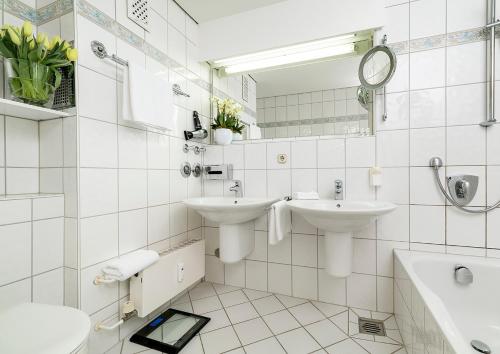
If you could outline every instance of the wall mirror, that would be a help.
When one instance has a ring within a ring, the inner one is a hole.
[[[244,110],[240,117],[245,126],[242,139],[265,139],[316,136],[348,136],[369,135],[373,134],[373,104],[374,90],[361,87],[359,68],[365,54],[372,49],[372,33],[361,35],[357,34],[357,40],[350,49],[340,54],[318,60],[306,60],[288,65],[276,65],[269,67],[249,69],[242,73],[234,74],[226,71],[236,70],[244,65],[234,59],[236,69],[231,66],[213,69],[213,96],[220,98],[230,97],[243,104]],[[379,54],[375,53],[368,62],[366,76],[370,80],[378,80],[388,70]],[[367,72],[370,66],[373,72]],[[245,85],[248,92],[245,96]],[[241,92],[241,100],[237,98]]]

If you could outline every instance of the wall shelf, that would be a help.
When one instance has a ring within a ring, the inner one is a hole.
[[[34,120],[45,120],[66,117],[70,115],[65,112],[36,106],[14,101],[6,99],[0,98],[0,114],[3,115]]]

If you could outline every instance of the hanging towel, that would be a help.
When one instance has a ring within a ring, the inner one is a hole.
[[[292,193],[292,199],[299,200],[318,200],[319,198],[319,196],[317,192],[312,191],[310,192],[296,192]]]
[[[139,250],[123,256],[116,260],[109,262],[102,270],[106,277],[120,281],[126,280],[135,274],[143,270],[156,262],[159,258],[158,253],[152,250]]]
[[[128,67],[125,67],[124,72],[123,94],[122,109],[123,119],[129,121],[163,130],[174,130],[175,126],[173,97],[173,93],[171,85],[166,81],[150,73],[140,66],[129,61]]]
[[[269,215],[268,235],[269,245],[275,245],[279,242],[284,239],[285,236],[291,232],[291,212],[286,201],[280,201],[271,205]]]

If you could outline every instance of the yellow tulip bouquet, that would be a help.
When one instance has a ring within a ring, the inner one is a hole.
[[[74,63],[77,59],[78,53],[76,48],[72,48],[69,43],[56,36],[50,40],[46,34],[40,33],[35,37],[33,33],[33,25],[29,22],[25,22],[21,28],[9,25],[2,26],[0,33],[0,55],[4,57],[4,62],[6,77],[12,98],[27,103],[43,106],[52,106],[53,99],[55,90],[60,86],[62,77],[59,68],[70,67],[71,72],[74,68]]]

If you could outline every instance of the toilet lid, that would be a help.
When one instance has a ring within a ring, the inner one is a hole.
[[[84,312],[69,307],[27,303],[12,307],[0,312],[0,353],[25,354],[67,354],[71,353],[87,340],[90,329],[90,319]]]

